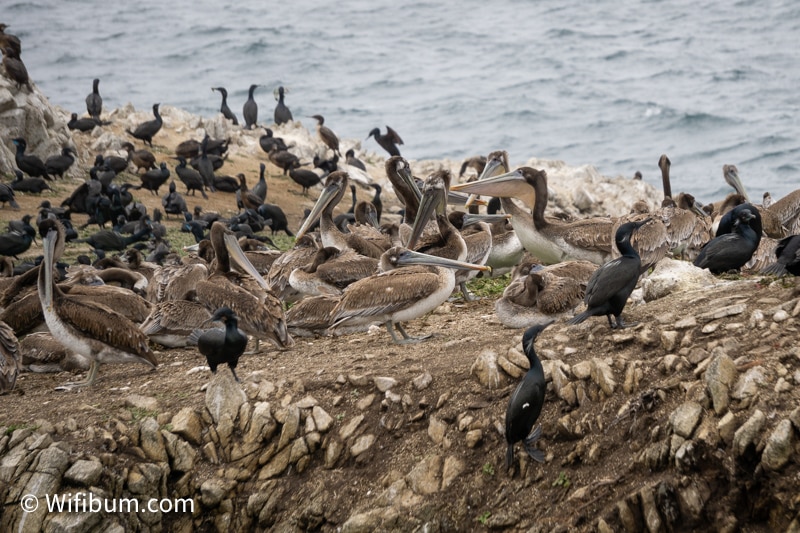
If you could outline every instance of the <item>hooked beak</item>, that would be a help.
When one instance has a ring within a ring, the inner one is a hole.
[[[491,267],[487,265],[479,265],[431,255],[411,250],[404,250],[398,258],[397,263],[402,266],[415,265],[437,266],[459,270],[459,269],[470,270],[477,270],[487,272],[491,272]]]
[[[333,182],[325,186],[316,203],[298,231],[296,235],[296,239],[300,239],[319,218],[322,212],[340,191],[339,182]]]
[[[518,198],[522,200],[532,208],[535,196],[535,192],[533,188],[526,180],[521,171],[518,169],[513,171],[484,179],[468,183],[464,183],[451,186],[451,190],[505,198]]]

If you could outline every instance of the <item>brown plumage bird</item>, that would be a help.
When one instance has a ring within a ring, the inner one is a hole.
[[[25,85],[29,91],[32,90],[27,70],[23,62],[11,47],[6,46],[3,50],[3,54],[4,54],[2,63],[6,71],[7,77],[17,83],[18,87]]]
[[[314,115],[310,118],[317,120],[317,132],[323,143],[341,158],[341,154],[339,151],[339,140],[336,134],[329,128],[324,125],[324,117],[320,115]]]

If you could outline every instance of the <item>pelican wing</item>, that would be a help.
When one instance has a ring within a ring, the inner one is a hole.
[[[287,323],[290,328],[327,329],[331,323],[331,313],[340,300],[340,296],[323,295],[321,296],[308,297],[295,304],[286,314]]]
[[[63,321],[82,335],[99,341],[115,349],[139,356],[157,366],[156,358],[148,346],[148,338],[135,324],[119,313],[109,307],[82,299],[66,298],[55,304],[59,306],[58,315]]]
[[[352,284],[345,289],[340,302],[333,311],[333,326],[338,325],[352,319],[373,317],[377,320],[384,320],[388,315],[411,306],[435,292],[439,287],[439,277],[428,269],[424,267],[405,267],[365,278]]]
[[[20,363],[19,358],[19,349],[18,342],[13,330],[4,322],[0,322],[0,393],[8,391],[14,387],[19,370]]]
[[[612,248],[613,234],[612,230],[613,222],[608,218],[593,218],[575,221],[565,225],[562,235],[564,240],[576,247],[591,250],[596,250],[602,252],[610,253]]]
[[[363,256],[353,251],[343,251],[334,260],[322,264],[317,267],[317,274],[319,278],[325,282],[342,289],[354,282],[369,277],[377,272],[378,260],[368,257]]]

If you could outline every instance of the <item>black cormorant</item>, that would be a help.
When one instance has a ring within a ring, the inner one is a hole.
[[[86,103],[87,111],[92,118],[99,121],[102,110],[103,99],[99,93],[99,79],[95,78],[93,81],[93,87],[92,92],[87,96],[85,101]]]
[[[530,367],[510,398],[506,412],[505,435],[507,443],[506,464],[507,469],[513,465],[514,457],[514,445],[522,440],[524,448],[531,458],[539,462],[544,462],[544,453],[533,446],[541,434],[540,426],[532,431],[533,427],[540,415],[544,402],[546,390],[546,384],[543,367],[535,351],[534,342],[539,333],[554,321],[550,320],[544,323],[533,326],[526,330],[522,339],[523,350],[528,359]]]
[[[339,149],[339,138],[331,129],[324,125],[324,117],[321,115],[314,115],[310,117],[313,118],[317,121],[317,131],[320,138],[324,144],[334,152],[337,156],[341,156]]]
[[[226,88],[222,87],[215,87],[210,90],[220,92],[222,99],[220,111],[226,119],[231,120],[234,125],[238,125],[238,121],[235,115],[229,107],[227,103],[227,98],[228,94]]]
[[[291,112],[284,102],[284,95],[289,92],[283,86],[279,86],[275,91],[276,100],[278,101],[274,111],[274,122],[278,125],[294,120]]]
[[[778,275],[779,276],[789,273],[795,276],[800,276],[800,235],[791,235],[780,240],[775,251],[777,261],[769,265],[762,270],[762,274]]]
[[[707,269],[714,274],[719,274],[734,270],[738,270],[750,260],[758,247],[761,239],[761,233],[754,228],[761,226],[761,219],[757,209],[750,204],[741,204],[732,210],[732,233],[722,233],[707,243],[700,251],[693,264],[697,267]]]
[[[141,140],[146,143],[152,148],[152,138],[161,128],[163,124],[163,121],[159,112],[159,103],[155,103],[152,108],[155,119],[150,121],[145,122],[137,126],[134,131],[126,130],[130,135]]]
[[[39,157],[31,154],[25,154],[27,147],[27,143],[25,139],[20,137],[12,140],[13,144],[16,146],[15,161],[19,169],[32,177],[42,177],[46,179],[51,179],[44,163]]]
[[[258,106],[254,99],[254,91],[260,85],[254,84],[249,87],[248,99],[243,106],[243,114],[246,129],[250,129],[256,125],[258,114]]]
[[[387,125],[387,134],[381,134],[379,128],[375,128],[370,131],[367,138],[374,137],[380,146],[389,153],[390,156],[401,156],[398,146],[404,144],[397,132]]]
[[[623,328],[636,324],[624,324],[621,315],[628,298],[633,291],[639,278],[641,265],[641,258],[631,244],[631,237],[634,231],[651,220],[647,219],[642,221],[626,223],[620,226],[615,235],[615,242],[621,256],[602,265],[594,273],[588,282],[584,299],[588,309],[574,317],[568,323],[572,325],[581,323],[591,316],[597,316],[606,315],[611,328]],[[616,325],[611,321],[612,314],[616,321]]]

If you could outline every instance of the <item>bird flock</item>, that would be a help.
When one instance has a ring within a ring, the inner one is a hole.
[[[226,87],[211,88],[222,96],[220,112],[233,128],[262,131],[257,143],[279,176],[289,176],[306,198],[314,188],[320,193],[295,234],[282,207],[268,203],[267,165],[260,161],[258,182],[249,188],[244,174],[224,175],[230,139],[183,140],[168,157],[177,162],[170,171],[158,139],[164,123],[157,103],[152,106],[153,119],[125,130],[128,138],[119,140],[128,157],[97,155],[85,181],[57,206],[42,200],[38,214],[14,220],[0,237],[0,351],[0,392],[12,391],[19,371],[87,370],[85,381],[64,383],[65,391],[96,383],[100,364],[135,362],[158,367],[152,344],[171,348],[195,345],[213,372],[226,363],[233,374],[251,339],[256,353],[262,341],[281,350],[294,349],[293,336],[350,334],[379,324],[396,344],[420,343],[431,335],[411,336],[403,325],[437,308],[458,290],[466,301],[474,299],[466,283],[476,276],[511,274],[507,288],[494,304],[497,316],[506,327],[524,329],[523,346],[531,367],[509,399],[506,415],[507,466],[512,468],[517,441],[535,461],[544,459],[536,444],[542,430],[534,427],[544,404],[546,386],[533,341],[556,319],[575,326],[593,317],[606,316],[611,329],[635,326],[621,315],[639,279],[669,255],[719,275],[743,270],[778,276],[800,274],[800,189],[773,203],[767,192],[761,204],[751,203],[734,165],[723,166],[723,178],[735,191],[716,202],[702,207],[689,193],[672,194],[669,178],[671,161],[665,154],[658,161],[664,191],[661,207],[653,211],[645,201],[635,203],[632,212],[612,217],[571,218],[556,212],[549,201],[546,171],[529,167],[511,168],[503,150],[465,159],[457,177],[444,168],[420,179],[397,148],[404,143],[395,130],[374,128],[368,135],[388,154],[379,181],[390,183],[402,211],[387,218],[377,181],[371,201],[357,201],[353,173],[368,171],[351,148],[342,158],[339,139],[320,113],[312,116],[322,151],[305,163],[271,128],[259,126],[254,83],[242,108],[242,125],[228,104]],[[27,141],[18,132],[9,139],[15,150],[15,180],[0,184],[0,204],[19,209],[14,193],[41,194],[83,157],[71,145],[44,161],[27,152]],[[21,43],[0,24],[4,73],[22,91],[34,91],[21,57]],[[94,78],[83,118],[72,112],[68,126],[76,136],[107,126],[98,80]],[[187,207],[187,195],[206,198],[228,194],[232,217]],[[192,235],[196,244],[185,251],[170,246],[167,219],[175,215],[181,230]],[[295,121],[285,101],[288,90],[275,87],[274,125]],[[63,262],[66,248],[88,243],[96,258],[80,255],[73,265]],[[18,261],[39,235],[44,253],[33,264]],[[161,196],[161,208],[150,212],[133,194]],[[292,239],[291,249],[279,251],[271,239],[280,231]],[[350,192],[351,209],[336,208]],[[79,239],[78,232],[97,225],[96,231]],[[141,183],[120,182],[124,172]],[[76,228],[74,215],[86,221]]]

